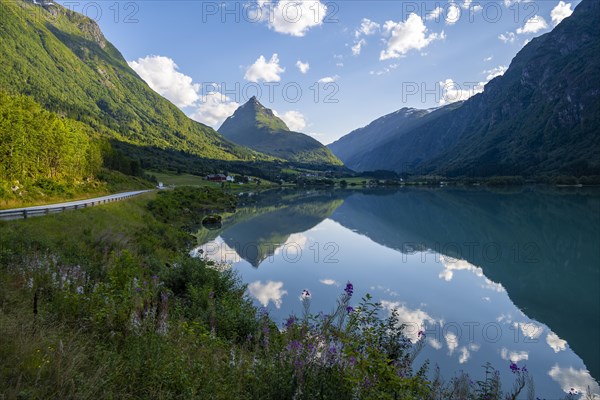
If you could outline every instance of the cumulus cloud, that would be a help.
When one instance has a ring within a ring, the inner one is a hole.
[[[128,62],[129,66],[155,91],[179,107],[185,107],[192,106],[199,98],[200,85],[193,82],[192,78],[178,71],[178,66],[172,59],[167,57],[154,55],[149,56],[133,61]]]
[[[459,363],[461,364],[465,363],[469,360],[470,356],[470,351],[464,346],[458,351],[460,352],[459,359]]]
[[[426,312],[420,309],[411,309],[400,303],[387,300],[382,300],[381,303],[382,307],[391,313],[395,309],[398,315],[398,321],[402,324],[406,325],[405,335],[414,343],[417,342],[420,338],[418,334],[419,331],[424,329],[426,324],[433,324],[437,321]]]
[[[596,381],[592,377],[586,369],[577,369],[572,367],[564,368],[558,366],[556,363],[549,371],[548,374],[553,380],[559,384],[565,393],[569,393],[573,389],[581,393],[586,393],[589,387],[595,399],[597,398],[596,395],[600,395],[600,387]]]
[[[274,53],[268,62],[262,54],[255,62],[255,63],[248,67],[245,74],[244,79],[251,82],[257,82],[261,81],[266,82],[279,82],[281,79],[280,74],[284,73],[286,68],[282,68],[279,64],[278,54]]]
[[[515,33],[511,32],[507,32],[503,34],[501,34],[497,37],[504,43],[514,43],[516,39],[516,37]]]
[[[268,26],[276,32],[293,36],[300,37],[304,36],[311,28],[322,25],[327,12],[327,6],[320,1],[296,0],[280,0],[274,7],[270,5],[265,8],[265,1],[259,1],[258,4],[262,7],[265,18],[268,22]]]
[[[476,94],[482,93],[486,84],[494,78],[502,75],[507,71],[508,67],[501,65],[491,69],[482,72],[487,75],[484,82],[465,82],[460,84],[450,78],[439,82],[442,95],[438,104],[447,104],[459,101],[464,101]],[[439,276],[440,278],[448,281],[452,279],[453,275],[453,271],[460,270],[469,270],[473,272],[478,276],[484,276],[481,268],[474,266],[463,260],[449,262],[443,260],[444,269]],[[505,290],[501,284],[493,282],[486,277],[484,287],[500,292]]]
[[[233,114],[240,104],[232,100],[228,97],[218,92],[211,92],[203,96],[197,107],[196,111],[191,114],[190,118],[210,126],[216,129],[222,124],[224,120]]]
[[[566,349],[567,342],[561,338],[553,332],[549,332],[546,338],[546,341],[549,346],[553,349],[555,353],[557,353]]]
[[[302,74],[306,74],[309,71],[310,67],[309,63],[308,62],[304,63],[302,61],[298,60],[296,64],[297,67]]]
[[[488,82],[494,78],[502,75],[508,70],[508,66],[501,65],[496,67],[489,70],[486,70],[482,73],[486,74],[486,81]]]
[[[388,38],[386,45],[386,50],[383,50],[380,55],[380,60],[384,60],[402,57],[411,50],[420,50],[426,47],[435,40],[445,39],[445,35],[443,31],[439,34],[433,33],[428,34],[428,30],[423,21],[418,15],[411,13],[408,17],[406,21],[402,22],[386,21],[384,25],[384,30],[385,34]]]
[[[434,10],[428,13],[425,18],[427,20],[438,20],[444,11],[442,7],[438,6],[434,9]]]
[[[437,350],[440,350],[443,346],[441,342],[437,339],[432,337],[427,337],[427,343],[433,348]]]
[[[524,337],[533,340],[537,339],[541,336],[544,331],[543,327],[535,323],[516,323],[516,322],[512,325],[516,328],[518,327],[521,331]]]
[[[452,1],[448,4],[446,12],[445,21],[447,25],[453,25],[460,20],[461,15],[461,11],[458,5]]]
[[[452,332],[449,331],[445,333],[444,338],[446,342],[447,346],[449,350],[448,355],[452,355],[458,346],[459,342],[458,343],[458,338],[456,334]]]
[[[504,360],[510,361],[516,363],[528,360],[529,355],[527,351],[513,351],[506,349],[508,348],[503,347],[500,352],[501,358]]]
[[[355,37],[358,38],[362,35],[363,35],[367,36],[372,35],[377,32],[380,28],[380,24],[370,20],[371,19],[363,18],[360,27],[355,30]]]
[[[453,79],[449,78],[439,83],[442,93],[439,104],[447,104],[459,101],[464,101],[476,94],[483,92],[483,88],[484,84],[480,82],[469,82],[462,84],[457,83]],[[451,280],[453,275],[452,270],[460,269],[461,265],[454,268],[447,268],[442,273],[445,275],[440,274],[440,278],[447,280]]]
[[[303,130],[306,126],[306,121],[305,117],[301,112],[297,111],[289,111],[282,114],[276,113],[276,115],[286,123],[290,130],[295,131],[299,131]]]
[[[544,18],[538,15],[534,15],[534,16],[528,19],[525,23],[523,27],[517,29],[515,33],[519,34],[536,33],[540,31],[548,28],[548,25]]]
[[[327,76],[322,78],[318,80],[318,83],[323,83],[321,84],[328,83],[332,83],[338,80],[339,78],[338,74],[334,76]]]
[[[336,280],[330,279],[321,279],[319,282],[325,285],[330,286],[339,286],[339,285]]]
[[[280,281],[269,281],[264,284],[260,281],[255,281],[248,285],[248,289],[251,295],[257,299],[261,305],[265,307],[271,302],[272,302],[278,310],[281,306],[282,302],[282,297],[287,294],[287,290],[283,290],[284,283]]]
[[[570,3],[565,3],[564,1],[560,1],[551,11],[551,18],[554,25],[558,25],[563,19],[568,17],[574,12],[571,8],[572,4]]]
[[[361,39],[357,41],[356,41],[354,45],[351,47],[352,53],[355,57],[356,56],[360,55],[362,48],[362,46],[366,45],[366,43],[367,43],[365,39]]]
[[[356,56],[360,55],[363,46],[367,45],[367,41],[361,36],[369,36],[374,34],[379,31],[381,26],[377,23],[366,18],[363,18],[359,27],[354,31],[355,39],[354,44],[351,48],[353,55]]]

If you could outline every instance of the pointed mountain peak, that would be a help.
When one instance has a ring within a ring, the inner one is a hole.
[[[241,124],[246,128],[250,128],[261,129],[273,132],[289,131],[289,129],[283,120],[276,116],[274,112],[260,103],[256,96],[253,96],[244,104],[238,108],[228,120],[236,118],[236,126]],[[226,120],[220,130],[225,126],[228,121]]]

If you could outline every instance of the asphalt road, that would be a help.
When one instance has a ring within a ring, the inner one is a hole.
[[[122,200],[142,194],[153,190],[141,190],[121,193],[95,198],[76,201],[29,207],[4,210],[0,210],[0,220],[8,220],[41,216],[64,211],[94,206]]]

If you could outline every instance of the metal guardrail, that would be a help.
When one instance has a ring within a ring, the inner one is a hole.
[[[4,210],[0,210],[0,220],[6,220],[23,219],[63,212],[69,210],[75,210],[123,200],[145,193],[152,191],[153,190],[145,190],[141,191],[129,192],[90,199],[43,206],[38,206],[23,208]]]

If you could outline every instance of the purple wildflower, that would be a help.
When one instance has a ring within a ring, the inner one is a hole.
[[[285,327],[289,329],[290,328],[293,326],[296,321],[296,320],[295,316],[291,315],[287,320],[285,324]]]
[[[516,372],[520,371],[520,369],[517,365],[516,363],[512,362],[511,361],[509,368],[510,366],[510,368],[513,373],[518,373]]]
[[[351,313],[354,312],[354,308],[352,306],[348,306],[347,308],[346,306],[346,310],[349,315]]]
[[[348,281],[344,290],[347,296],[350,297],[353,295],[353,285],[352,283]]]

